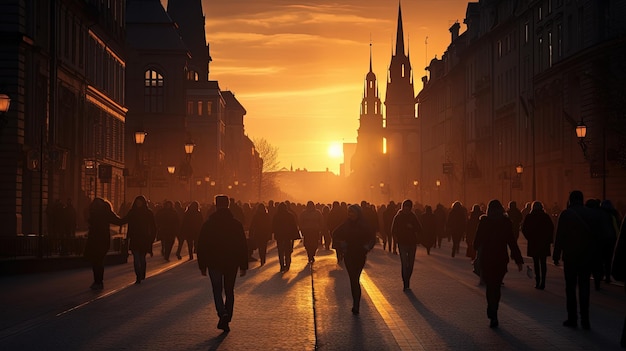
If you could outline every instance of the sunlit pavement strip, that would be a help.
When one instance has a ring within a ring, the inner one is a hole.
[[[364,270],[361,276],[361,284],[367,293],[379,313],[392,333],[401,350],[424,350],[424,347],[416,335],[411,332],[411,331],[396,312],[369,277]]]

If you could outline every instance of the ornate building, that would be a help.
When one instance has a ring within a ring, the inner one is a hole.
[[[371,57],[370,61],[370,71],[366,77],[365,95],[362,102],[360,124],[357,139],[358,143],[354,166],[354,173],[358,180],[357,184],[365,194],[372,193],[374,187],[381,196],[370,196],[375,202],[399,201],[408,197],[415,197],[415,188],[419,182],[419,168],[421,156],[419,138],[419,122],[416,115],[413,75],[409,55],[405,48],[401,6],[398,10],[396,46],[390,62],[386,85],[385,108],[385,118],[383,122],[376,77],[371,70]]]
[[[130,58],[127,82],[129,89],[129,110],[126,135],[127,159],[138,159],[133,168],[129,162],[129,193],[147,195],[155,201],[161,201],[165,198],[184,201],[197,200],[204,202],[212,201],[211,196],[218,192],[241,197],[245,200],[257,199],[258,191],[243,191],[243,187],[256,190],[262,163],[250,139],[245,135],[243,119],[246,111],[231,92],[222,91],[217,81],[209,80],[209,65],[212,60],[206,40],[201,0],[188,1],[168,0],[167,13],[159,0],[128,0],[128,41]],[[147,132],[144,144],[136,145],[134,136],[137,131]]]

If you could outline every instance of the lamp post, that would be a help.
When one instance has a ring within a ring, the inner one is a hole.
[[[418,199],[418,189],[419,181],[417,180],[413,180],[413,184],[415,193],[415,201],[419,200]]]
[[[6,112],[7,113],[10,106],[10,102],[11,100],[9,96],[5,94],[0,94],[0,131],[8,124],[8,120],[6,116]]]
[[[191,166],[191,157],[195,147],[195,145],[192,141],[188,141],[184,146],[188,168],[188,172],[189,194],[189,201],[193,200],[192,199],[192,186],[191,182],[192,180],[193,170]]]
[[[441,182],[438,178],[435,183],[436,184],[438,199],[438,205],[441,201],[440,200],[440,190]]]
[[[139,130],[134,133],[134,139],[136,146],[136,175],[139,185],[139,194],[142,195],[142,186],[144,179],[143,179],[145,175],[143,171],[143,163],[141,160],[141,156],[140,154],[142,145],[144,144],[146,136],[147,136],[147,132],[143,131],[144,130]]]
[[[385,184],[382,180],[379,184],[380,189],[381,193],[381,196],[383,199],[384,202],[384,190]]]
[[[602,131],[602,168],[601,172],[602,180],[602,200],[606,200],[606,127],[603,126]],[[586,160],[588,158],[587,153],[587,144],[585,140],[587,133],[587,127],[582,118],[578,124],[575,129],[576,135],[578,139],[578,142]],[[594,170],[592,166],[592,174]]]
[[[173,180],[176,169],[176,167],[174,166],[167,166],[168,175],[169,173],[170,175],[170,195],[173,201],[174,191],[173,186],[174,182]]]

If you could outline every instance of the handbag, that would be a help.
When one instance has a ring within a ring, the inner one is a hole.
[[[473,265],[473,273],[480,277],[482,272],[481,267],[481,249],[478,249],[477,252],[476,257],[473,261],[472,263]]]

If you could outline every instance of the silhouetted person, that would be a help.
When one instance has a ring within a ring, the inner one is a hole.
[[[451,257],[455,257],[455,255],[459,253],[460,249],[460,243],[465,233],[467,225],[467,214],[466,210],[462,205],[460,201],[455,201],[453,204],[448,216],[446,224],[446,229],[448,236],[452,238],[453,245],[452,248]]]
[[[512,223],[512,230],[514,235],[516,239],[516,241],[519,237],[520,226],[523,219],[523,217],[522,213],[517,206],[517,205],[516,201],[510,201],[509,204],[509,209],[507,210],[507,214]]]
[[[442,204],[437,204],[437,205],[433,213],[434,213],[436,220],[437,243],[437,247],[440,248],[444,237],[446,236],[446,222],[447,214],[446,210]]]
[[[547,271],[546,258],[551,255],[550,248],[553,241],[554,227],[550,215],[544,211],[543,204],[539,201],[534,201],[532,205],[532,211],[526,216],[522,225],[522,233],[528,241],[527,248],[527,255],[533,259],[536,283],[535,288],[545,290],[546,275]]]
[[[315,204],[311,201],[308,201],[306,208],[299,216],[299,227],[303,237],[304,244],[307,254],[309,263],[315,262],[314,258],[321,239],[322,232],[324,224],[323,217],[320,211],[315,208]]]
[[[484,214],[480,207],[478,204],[474,204],[470,213],[469,216],[466,227],[466,242],[468,246],[466,252],[466,256],[474,260],[476,257],[476,250],[474,247],[474,242],[480,218]]]
[[[330,210],[328,222],[329,231],[331,232],[332,244],[332,248],[335,249],[338,264],[343,261],[343,251],[339,250],[332,235],[335,229],[345,221],[347,217],[347,213],[342,207],[338,201],[334,201]]]
[[[498,309],[501,296],[501,287],[503,279],[507,271],[507,267],[509,260],[509,248],[511,253],[511,257],[517,265],[520,272],[523,267],[523,259],[515,238],[511,230],[512,226],[511,220],[506,216],[504,209],[499,200],[490,200],[486,215],[481,216],[477,230],[474,245],[480,252],[481,272],[481,277],[485,284],[486,288],[487,310],[487,315],[490,320],[490,327],[495,328],[499,326],[498,315]]]
[[[235,218],[229,208],[229,198],[223,194],[215,197],[216,212],[209,217],[207,221],[203,224],[198,242],[197,255],[199,267],[202,275],[206,276],[208,271],[211,282],[215,306],[219,320],[217,327],[227,333],[230,329],[229,324],[233,316],[234,304],[234,288],[238,269],[240,272],[240,276],[244,276],[248,268],[248,251],[243,224]]]
[[[437,237],[436,224],[436,220],[435,216],[432,211],[432,206],[428,205],[424,207],[424,212],[419,219],[422,226],[422,238],[421,243],[426,249],[429,256],[432,247],[436,245]]]
[[[299,230],[297,224],[295,216],[288,209],[286,203],[281,202],[278,206],[273,219],[272,228],[276,242],[281,274],[290,270],[291,260],[291,255],[293,251],[293,241],[300,238]]]
[[[559,214],[553,256],[554,262],[557,266],[562,255],[564,266],[563,268],[566,286],[566,302],[568,318],[563,322],[564,326],[576,328],[578,323],[577,303],[580,307],[580,313],[581,325],[583,329],[590,329],[589,312],[590,281],[597,243],[594,233],[592,229],[595,223],[594,213],[584,205],[582,192],[575,190],[570,193],[568,207]],[[576,291],[578,287],[578,302]]]
[[[375,243],[375,234],[365,219],[362,214],[361,209],[358,205],[352,205],[348,207],[348,219],[333,232],[333,238],[338,249],[344,252],[344,256],[345,266],[349,276],[353,301],[352,314],[359,314],[361,293],[360,280],[361,273],[366,261],[366,255],[373,247]]]
[[[619,236],[616,244],[615,251],[612,264],[612,277],[617,281],[626,282],[626,217],[622,222]],[[626,317],[625,317],[621,336],[620,345],[622,348],[626,348]],[[626,291],[626,284],[625,286],[625,293]]]
[[[605,282],[607,283],[611,283],[611,275],[613,254],[615,249],[617,238],[620,232],[620,227],[621,219],[619,214],[610,200],[605,200],[601,202],[600,208],[606,213],[605,217],[608,222],[606,235],[602,238],[600,251],[601,257],[600,263]]]
[[[189,260],[193,260],[194,247],[196,246],[204,220],[197,201],[192,201],[187,207],[182,220],[178,241],[178,245],[176,255],[178,259],[181,259],[181,252],[184,242],[186,242],[188,250]]]
[[[272,233],[272,225],[271,218],[264,204],[263,203],[259,203],[252,217],[249,232],[250,241],[258,250],[261,266],[263,266],[266,262],[267,247],[268,243],[271,239]]]
[[[401,275],[403,283],[403,291],[410,290],[410,279],[412,275],[415,261],[415,256],[418,240],[422,232],[422,227],[416,216],[412,211],[412,200],[405,200],[402,204],[400,209],[395,216],[392,223],[391,231],[395,242],[397,243],[401,262]]]
[[[90,288],[94,290],[103,290],[104,263],[106,255],[110,247],[110,224],[122,225],[122,221],[113,211],[110,202],[101,198],[95,198],[89,206],[88,228],[87,239],[84,255],[87,260],[91,263],[92,267],[94,281]]]
[[[136,280],[135,284],[140,284],[146,277],[146,254],[153,256],[152,247],[156,237],[156,225],[153,212],[148,208],[148,204],[145,198],[140,195],[135,198],[131,207],[126,216],[122,219],[123,223],[128,223],[127,237],[129,241],[129,248],[133,255],[134,270],[136,275]]]
[[[330,250],[331,245],[332,241],[331,232],[329,228],[328,220],[329,220],[330,209],[328,206],[324,205],[322,208],[322,214],[324,221],[324,226],[322,231],[322,235],[323,245],[326,250]]]
[[[182,203],[179,201],[175,201],[173,206],[178,216],[180,225],[182,225],[184,214],[185,216],[186,209],[182,207]],[[180,256],[180,252],[182,247],[182,242],[185,240],[181,237],[181,233],[179,229],[176,234],[176,239],[178,243],[177,252],[177,259],[182,259],[182,256]]]
[[[397,212],[398,208],[394,201],[390,201],[383,215],[383,226],[385,227],[385,231],[387,235],[387,246],[388,252],[392,252],[397,255],[397,244],[394,240],[391,230],[393,219]]]
[[[180,222],[179,217],[171,201],[165,201],[164,206],[155,213],[155,218],[157,229],[157,240],[161,240],[161,251],[164,259],[169,262],[170,255],[176,238],[179,234],[180,228]]]

